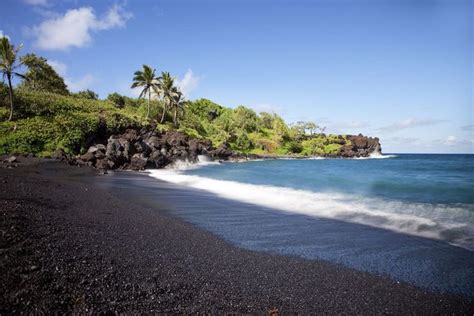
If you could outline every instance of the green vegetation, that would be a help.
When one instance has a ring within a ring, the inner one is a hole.
[[[147,109],[147,113],[146,118],[148,121],[150,114],[151,94],[152,90],[158,93],[158,89],[159,85],[158,78],[155,77],[155,69],[153,69],[147,65],[143,65],[143,71],[136,71],[134,75],[133,82],[131,87],[134,88],[138,88],[138,87],[142,88],[139,98],[143,97],[148,96]]]
[[[80,91],[76,93],[72,93],[71,95],[77,97],[77,98],[94,100],[98,100],[98,95],[93,91],[88,89],[86,90]]]
[[[140,98],[132,98],[115,93],[109,94],[105,100],[100,100],[97,94],[90,90],[73,93],[68,91],[63,79],[47,64],[47,60],[32,54],[22,56],[20,65],[16,63],[18,49],[11,45],[6,38],[2,38],[0,61],[0,67],[8,84],[0,83],[0,154],[13,153],[31,153],[41,156],[48,156],[57,149],[61,148],[68,153],[75,154],[82,153],[91,137],[104,138],[113,133],[118,133],[129,127],[147,127],[162,130],[175,129],[195,138],[211,140],[216,147],[224,143],[228,144],[234,151],[265,155],[289,155],[298,156],[321,155],[336,155],[342,147],[350,142],[344,136],[322,134],[324,130],[313,122],[298,122],[290,126],[277,114],[263,112],[258,114],[253,110],[243,106],[232,108],[224,107],[206,99],[201,99],[192,101],[186,100],[169,73],[163,71],[158,78],[153,68],[146,65],[134,74],[132,88],[141,88]],[[12,87],[10,78],[15,74],[24,79],[16,87]],[[21,64],[28,68],[24,76],[15,71]],[[16,108],[13,113],[13,102]]]
[[[56,72],[47,62],[46,58],[39,57],[34,54],[28,54],[20,58],[22,64],[28,68],[27,72],[24,74],[25,78],[18,88],[31,91],[36,91],[49,92],[57,94],[65,95],[69,94],[68,90],[63,78],[59,76]]]
[[[9,101],[10,107],[10,112],[8,120],[11,121],[13,114],[14,109],[12,80],[13,76],[17,76],[21,78],[26,78],[21,74],[17,72],[16,73],[16,69],[21,66],[21,63],[17,63],[17,55],[20,49],[21,49],[21,45],[15,48],[13,45],[11,45],[7,37],[2,37],[0,40],[0,70],[3,75],[3,79],[7,78],[8,86]]]
[[[163,104],[163,108],[162,115],[160,121],[161,124],[164,123],[165,117],[165,115],[167,111],[171,106],[171,102],[173,101],[173,96],[174,80],[169,73],[170,72],[162,72],[162,74],[160,78],[159,89],[159,93],[162,97],[164,102]]]
[[[32,153],[42,156],[47,156],[60,147],[69,153],[78,153],[85,150],[84,146],[87,138],[100,132],[101,128],[105,129],[104,133],[111,133],[118,132],[128,126],[142,126],[144,123],[142,117],[115,107],[111,102],[42,92],[29,92],[18,90],[15,95],[16,110],[13,121],[0,123],[0,154],[11,153]],[[0,100],[3,104],[5,100],[4,94],[0,93]]]
[[[257,114],[252,110],[243,106],[232,109],[223,107],[207,99],[201,99],[186,103],[186,113],[180,123],[180,130],[192,136],[211,140],[217,146],[225,142],[229,144],[235,151],[265,155],[294,155],[299,156],[318,155],[337,154],[340,148],[349,141],[343,136],[316,134],[311,135],[298,127],[289,127],[279,115],[264,112]]]

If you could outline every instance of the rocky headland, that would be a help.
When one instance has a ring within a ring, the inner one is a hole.
[[[209,160],[227,161],[277,158],[280,156],[265,156],[253,154],[249,154],[233,151],[226,142],[215,148],[210,140],[193,139],[183,133],[172,130],[161,133],[153,129],[146,129],[128,128],[123,133],[111,135],[107,138],[92,137],[89,141],[87,153],[77,156],[66,155],[62,150],[55,151],[53,158],[64,160],[73,165],[86,166],[92,166],[103,171],[118,169],[143,170],[148,169],[163,168],[178,161],[186,161],[192,163],[198,162],[198,156],[206,156]],[[324,156],[335,158],[344,158],[367,157],[373,154],[381,154],[379,139],[360,135],[340,136],[339,141],[342,146],[338,153]],[[303,158],[298,156],[284,156],[294,158]]]

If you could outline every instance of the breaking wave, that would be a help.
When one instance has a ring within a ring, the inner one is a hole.
[[[399,157],[396,155],[384,155],[380,153],[376,152],[374,152],[367,157],[362,157],[352,158],[355,159],[361,160],[368,159],[386,159]]]
[[[213,161],[210,157],[203,155],[199,155],[197,161],[198,162],[193,162],[186,159],[187,160],[177,160],[167,166],[166,165],[166,169],[171,170],[184,170],[195,169],[203,166],[210,165],[218,165],[221,163],[217,161]]]
[[[417,203],[397,201],[392,201],[380,198],[363,197],[356,194],[316,192],[274,186],[249,184],[232,181],[217,180],[193,175],[186,175],[175,170],[169,169],[167,170],[148,170],[149,175],[157,179],[193,188],[211,192],[221,197],[280,210],[309,216],[333,219],[367,225],[407,234],[428,238],[442,240],[454,245],[474,251],[474,221],[472,205],[462,204],[451,205],[443,204]],[[198,167],[203,164],[218,164],[217,162],[201,161],[197,165],[191,164],[184,166],[186,168]],[[184,167],[181,165],[174,168]]]

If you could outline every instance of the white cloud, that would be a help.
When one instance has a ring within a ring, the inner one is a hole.
[[[37,6],[47,6],[48,4],[48,0],[24,0],[24,2],[30,5]]]
[[[61,76],[66,76],[67,70],[67,65],[61,62],[54,60],[51,59],[47,61],[50,66]]]
[[[263,112],[271,113],[275,113],[281,116],[282,108],[279,106],[268,103],[258,103],[260,104],[249,105],[249,107],[258,113]]]
[[[443,145],[450,146],[471,146],[471,150],[472,148],[473,150],[472,146],[474,145],[474,140],[459,139],[458,137],[454,136],[449,136],[445,139],[441,140],[437,140],[434,142],[439,143],[441,142]]]
[[[87,89],[92,88],[92,84],[96,83],[96,79],[91,74],[87,74],[81,78],[77,80],[73,80],[69,78],[65,78],[65,82],[68,87],[70,91],[75,92]]]
[[[63,77],[67,86],[70,91],[75,92],[91,88],[92,84],[96,82],[96,81],[93,75],[89,74],[84,75],[83,77],[77,80],[72,79],[67,76],[67,65],[59,61],[54,60],[50,59],[52,60],[48,60],[48,64],[53,67],[56,72]]]
[[[9,41],[10,39],[10,37],[5,34],[4,34],[2,30],[0,30],[0,38],[6,37]]]
[[[192,70],[190,69],[189,68],[182,79],[176,79],[176,84],[180,89],[184,96],[188,98],[191,92],[196,89],[199,83],[200,79],[200,77],[194,75]]]
[[[124,11],[123,7],[115,3],[108,11],[105,16],[102,20],[96,19],[95,24],[91,27],[98,30],[106,30],[114,28],[121,28],[125,27],[126,23],[133,15],[129,12]]]
[[[455,145],[457,141],[457,138],[454,136],[448,136],[443,142],[443,144],[450,146]]]
[[[426,126],[435,125],[446,121],[442,120],[424,119],[409,118],[402,121],[398,122],[379,128],[379,131],[384,132],[392,132],[404,129],[412,128],[422,126]]]
[[[90,7],[84,7],[77,9],[68,10],[64,15],[48,19],[31,29],[31,33],[36,37],[35,45],[41,49],[50,50],[65,50],[71,47],[82,47],[88,44],[92,41],[92,37],[91,32],[116,28],[124,27],[131,14],[124,11],[122,7],[118,5],[113,5],[101,20],[95,14],[94,10]]]

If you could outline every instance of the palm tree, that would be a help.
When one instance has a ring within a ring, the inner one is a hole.
[[[156,92],[159,85],[159,78],[155,77],[155,69],[153,69],[147,65],[143,65],[143,71],[136,71],[134,74],[133,83],[131,88],[142,87],[142,90],[139,96],[139,98],[146,96],[148,93],[147,114],[146,119],[149,120],[150,110],[151,94],[152,90]]]
[[[3,74],[3,79],[7,78],[9,88],[10,108],[10,115],[8,121],[12,120],[14,106],[13,101],[13,89],[11,80],[13,76],[17,76],[25,79],[25,76],[15,71],[19,67],[23,64],[21,63],[16,64],[17,55],[19,51],[22,47],[22,44],[15,48],[14,45],[10,44],[8,37],[2,37],[0,40],[0,70]]]
[[[159,89],[161,94],[163,98],[163,106],[164,106],[160,123],[164,123],[165,114],[167,110],[168,107],[171,107],[173,101],[173,97],[174,79],[170,74],[169,72],[162,72],[162,76],[161,74]]]
[[[171,106],[173,107],[174,111],[174,118],[173,122],[175,127],[178,127],[178,113],[179,109],[184,111],[184,107],[185,103],[184,96],[181,91],[177,88],[173,86],[172,93],[172,101]]]

